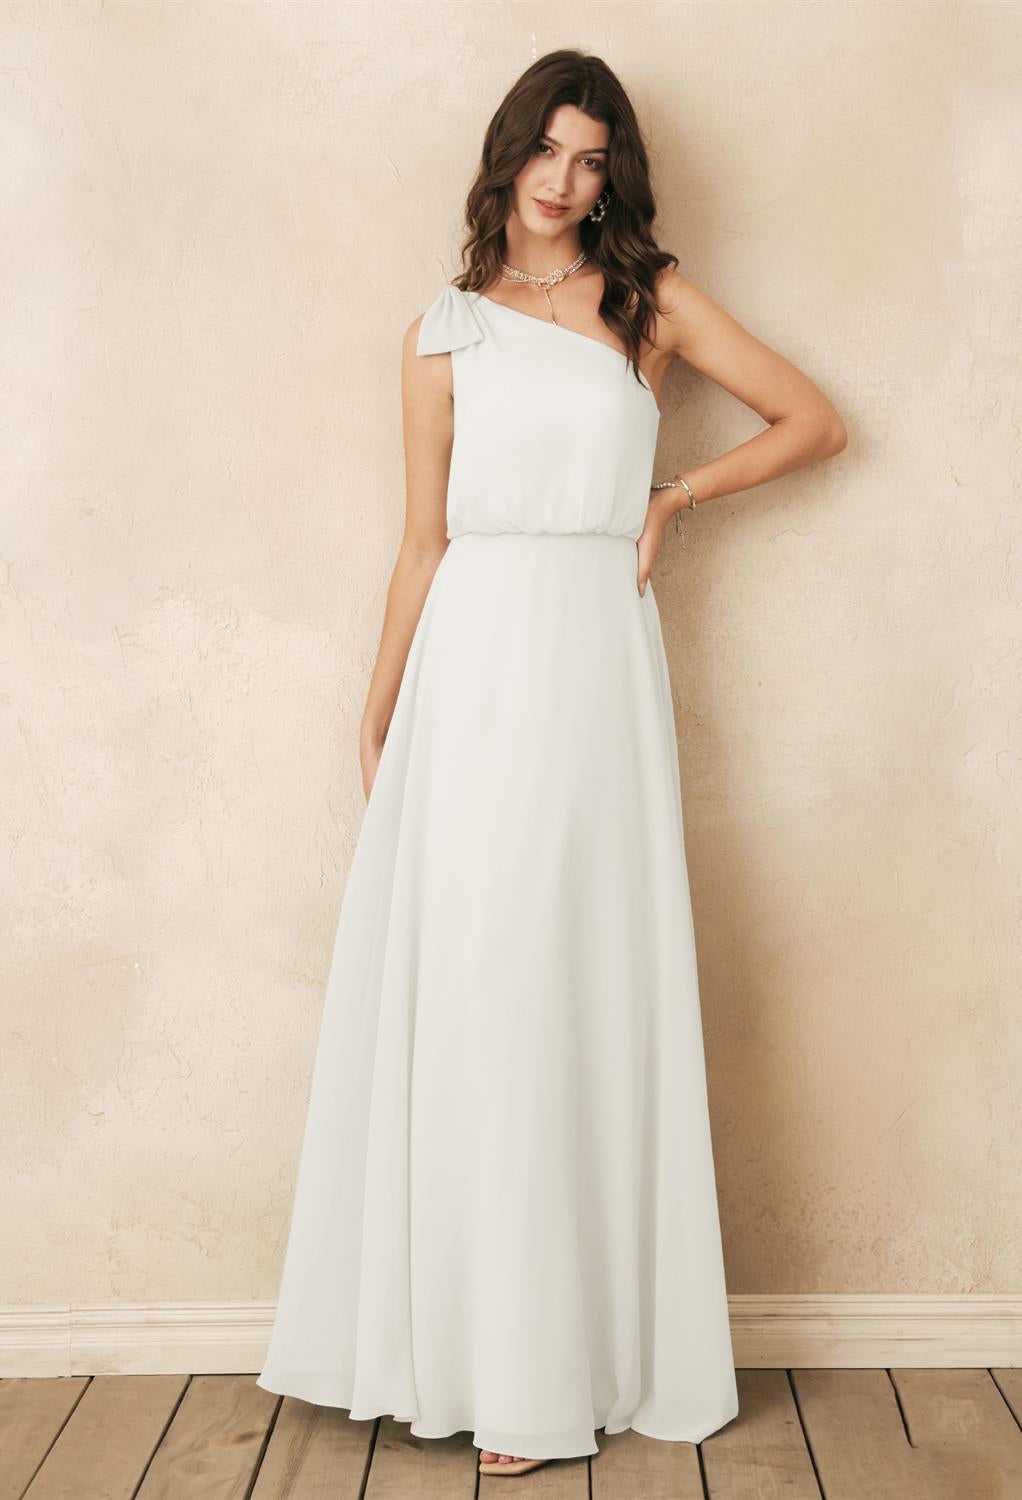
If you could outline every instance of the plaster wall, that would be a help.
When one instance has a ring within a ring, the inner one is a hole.
[[[1012,1292],[1022,1279],[1018,1223],[1022,745],[1018,742],[1022,540],[1017,491],[1018,233],[1019,7],[927,4],[136,4],[6,4],[0,13],[2,615],[4,1211],[2,1302],[267,1298],[275,1294],[334,925],[364,808],[356,740],[404,507],[399,377],[401,333],[458,269],[459,219],[487,119],[514,76],[542,51],[573,44],[602,54],[630,89],[651,144],[663,242],[692,279],[819,383],[845,417],[850,445],[833,461],[705,506],[678,537],[670,528],[653,575],[673,677],[721,1211],[730,1292]],[[657,477],[704,460],[759,430],[759,418],[693,371],[676,365],[666,385]]]

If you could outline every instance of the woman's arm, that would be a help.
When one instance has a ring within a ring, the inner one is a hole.
[[[657,295],[663,311],[657,322],[657,346],[682,359],[743,402],[770,426],[712,461],[682,472],[698,505],[713,498],[745,490],[839,453],[847,446],[847,434],[842,419],[829,399],[801,370],[752,335],[726,311],[676,270],[665,271],[658,282]],[[639,589],[642,593],[668,519],[691,502],[681,485],[655,491],[640,544]]]
[[[454,429],[451,354],[418,355],[416,351],[421,315],[405,331],[402,353],[402,402],[406,500],[404,531],[389,585],[381,637],[360,729],[360,754],[365,795],[368,801],[401,682],[410,645],[437,566],[446,551],[446,500]]]

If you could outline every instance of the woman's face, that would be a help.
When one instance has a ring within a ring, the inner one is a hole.
[[[550,115],[535,152],[514,180],[516,214],[526,229],[553,239],[562,235],[567,227],[577,225],[589,211],[607,183],[607,150],[609,142],[609,126],[582,113],[576,106],[564,104]],[[545,211],[544,204],[557,205],[562,211]]]

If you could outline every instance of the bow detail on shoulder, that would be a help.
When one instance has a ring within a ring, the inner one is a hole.
[[[420,355],[450,351],[484,339],[484,331],[464,292],[452,284],[448,284],[424,313],[421,321],[416,352]]]

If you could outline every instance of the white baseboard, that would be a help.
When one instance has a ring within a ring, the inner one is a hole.
[[[735,1363],[738,1368],[1001,1368],[1022,1366],[1022,1295],[972,1294],[808,1294],[785,1296],[732,1296],[728,1298]]]
[[[1022,1296],[977,1295],[850,1295],[728,1296],[734,1358],[737,1368],[1022,1367]],[[274,1312],[273,1301],[210,1303],[98,1303],[0,1308],[0,1378],[111,1374],[256,1373],[262,1368]]]

